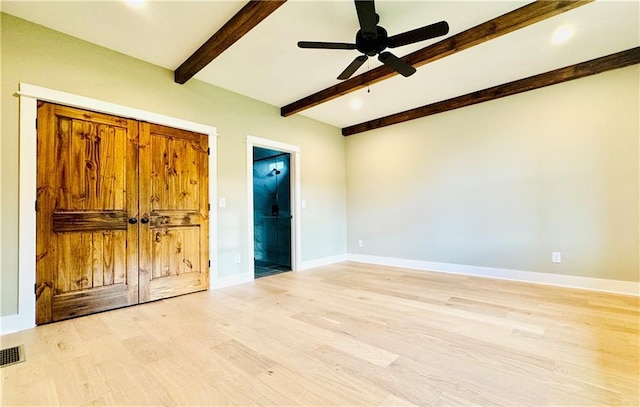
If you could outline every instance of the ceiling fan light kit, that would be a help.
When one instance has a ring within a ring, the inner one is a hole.
[[[404,60],[385,50],[415,43],[445,35],[449,32],[449,26],[446,21],[442,21],[402,33],[394,35],[389,37],[387,31],[382,27],[378,25],[380,18],[375,11],[375,5],[373,0],[354,0],[360,28],[356,34],[355,43],[320,42],[304,41],[298,42],[298,48],[357,50],[363,55],[358,55],[336,79],[345,80],[349,78],[367,61],[368,57],[378,55],[378,59],[389,68],[406,77],[415,73],[416,69]]]

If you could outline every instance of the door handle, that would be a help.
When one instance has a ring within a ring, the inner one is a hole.
[[[137,222],[137,218],[129,218],[128,221],[131,224],[136,224]]]
[[[143,224],[145,224],[149,223],[149,219],[148,217],[144,217],[139,221]]]

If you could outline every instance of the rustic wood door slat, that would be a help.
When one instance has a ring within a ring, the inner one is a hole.
[[[128,216],[125,211],[86,211],[84,212],[54,212],[52,217],[53,221],[53,231],[57,233],[62,232],[112,230],[127,230]]]

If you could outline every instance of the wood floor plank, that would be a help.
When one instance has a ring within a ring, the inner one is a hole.
[[[24,344],[27,361],[0,369],[0,405],[270,405],[313,406],[515,406],[583,405],[588,406],[640,406],[640,302],[638,297],[346,262],[299,273],[283,273],[238,286],[187,295],[60,322],[0,337],[2,348]]]

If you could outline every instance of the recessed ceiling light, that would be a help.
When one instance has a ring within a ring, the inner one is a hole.
[[[123,0],[130,6],[136,8],[140,8],[144,6],[145,0]]]
[[[353,98],[349,103],[350,107],[355,110],[357,110],[361,108],[363,104],[362,100],[358,98]]]
[[[570,39],[574,34],[575,30],[572,25],[564,25],[555,30],[552,36],[551,43],[558,45],[564,43]]]

